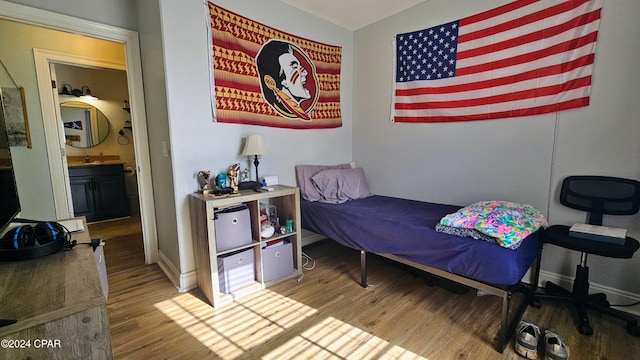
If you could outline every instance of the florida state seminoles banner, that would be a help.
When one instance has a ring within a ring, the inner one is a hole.
[[[268,27],[207,2],[210,14],[212,40],[216,117],[218,122],[245,124],[298,129],[333,128],[342,126],[340,107],[340,81],[341,47],[323,44],[299,37]]]

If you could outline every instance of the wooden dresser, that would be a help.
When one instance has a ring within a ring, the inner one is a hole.
[[[73,233],[73,238],[79,243],[74,249],[31,260],[12,262],[0,262],[0,319],[16,319],[16,323],[0,328],[0,359],[112,359],[111,343],[105,297],[98,269],[100,265],[104,272],[104,261],[102,247],[98,247],[95,253],[90,245],[79,244],[90,242],[89,230]]]

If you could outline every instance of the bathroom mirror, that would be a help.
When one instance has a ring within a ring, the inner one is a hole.
[[[107,137],[109,133],[109,123],[107,117],[98,109],[90,104],[79,101],[69,101],[60,104],[61,113],[64,129],[65,137],[65,141],[67,145],[80,148],[89,148],[97,145],[103,142]]]

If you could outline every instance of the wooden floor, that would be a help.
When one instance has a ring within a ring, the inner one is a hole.
[[[107,273],[111,274],[145,265],[144,250],[141,222],[139,213],[131,216],[132,217],[117,220],[92,223],[88,225],[91,237],[96,238],[101,238],[105,243],[105,256],[111,260],[106,262],[107,269]]]
[[[302,280],[290,279],[218,309],[210,308],[199,289],[179,294],[157,265],[134,265],[128,269],[119,264],[119,242],[108,243],[105,250],[109,274],[110,295],[108,306],[114,359],[438,359],[522,359],[513,349],[511,342],[501,355],[495,349],[501,306],[500,298],[492,296],[478,296],[472,291],[459,295],[438,287],[427,287],[422,279],[379,258],[370,258],[369,289],[359,287],[359,253],[326,240],[303,251],[315,259],[315,269],[305,271]],[[640,360],[640,338],[628,336],[623,323],[596,315],[590,317],[595,334],[590,337],[580,335],[574,327],[575,314],[563,305],[546,303],[539,309],[528,307],[525,318],[538,324],[542,329],[553,328],[561,334],[571,349],[571,360],[601,359]],[[123,262],[130,263],[131,256],[125,256]]]

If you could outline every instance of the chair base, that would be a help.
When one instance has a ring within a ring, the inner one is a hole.
[[[588,267],[584,266],[578,265],[576,271],[576,276],[574,281],[573,290],[569,291],[551,282],[546,283],[544,294],[536,294],[538,301],[543,299],[573,304],[577,311],[579,319],[577,328],[580,333],[588,336],[593,334],[593,330],[589,323],[587,310],[599,312],[626,322],[627,324],[626,328],[629,334],[636,336],[640,336],[640,330],[636,318],[623,312],[611,308],[605,294],[600,293],[592,294],[588,294],[589,287],[588,276]]]

